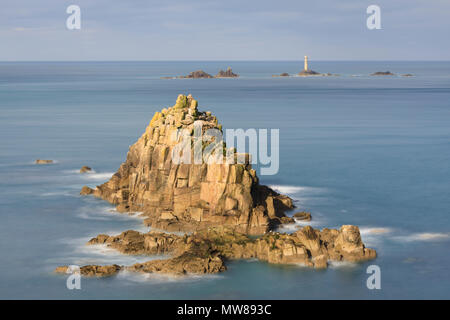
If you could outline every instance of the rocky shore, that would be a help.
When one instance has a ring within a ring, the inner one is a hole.
[[[222,131],[222,127],[212,112],[198,111],[198,102],[191,96],[179,95],[174,106],[156,112],[142,136],[129,149],[126,160],[110,180],[94,189],[84,186],[80,193],[101,198],[115,205],[119,212],[142,212],[145,224],[159,230],[189,232],[183,235],[152,231],[145,234],[130,230],[115,236],[99,235],[89,241],[88,245],[105,245],[122,253],[147,255],[164,254],[171,255],[168,259],[153,260],[128,266],[100,266],[90,265],[81,267],[81,274],[87,276],[108,276],[123,270],[140,272],[181,274],[194,273],[216,273],[226,270],[226,261],[232,259],[254,259],[279,264],[299,264],[316,268],[326,268],[329,261],[361,261],[376,258],[375,250],[366,248],[362,242],[358,227],[346,225],[337,230],[329,229],[318,230],[307,226],[291,234],[274,232],[279,225],[295,223],[294,218],[286,216],[285,212],[294,208],[292,199],[260,184],[255,171],[251,166],[249,155],[240,155],[233,149],[224,148],[219,154],[223,154],[224,160],[229,157],[246,159],[243,163],[199,163],[191,162],[178,164],[172,160],[173,151],[183,138],[176,131],[183,128],[192,136],[196,130],[195,126],[201,124],[201,135],[212,128]],[[302,211],[294,215],[295,219],[309,221],[312,214]],[[202,140],[202,149],[210,147],[215,142]],[[57,267],[56,272],[67,272],[67,266]]]
[[[347,261],[356,262],[376,258],[375,250],[366,248],[362,242],[359,230],[356,226],[344,225],[339,230],[326,228],[321,231],[307,226],[291,234],[271,232],[255,239],[226,227],[214,227],[198,231],[190,235],[177,235],[153,231],[146,233],[141,233],[132,230],[126,231],[117,236],[99,235],[89,241],[87,245],[106,245],[124,254],[137,254],[144,255],[167,254],[171,256],[167,259],[153,260],[128,266],[96,266],[92,265],[81,267],[81,274],[88,276],[108,276],[123,270],[148,273],[188,274],[217,273],[226,270],[226,261],[236,259],[256,259],[275,264],[297,264],[317,268],[327,268],[328,261]],[[68,267],[57,267],[56,272],[65,273]]]

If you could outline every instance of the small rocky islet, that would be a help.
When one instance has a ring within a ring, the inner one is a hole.
[[[239,75],[233,72],[231,68],[232,67],[228,67],[226,71],[222,70],[218,70],[220,71],[214,76],[205,72],[205,71],[201,70],[197,70],[192,72],[187,75],[183,76],[169,77],[160,77],[163,79],[202,79],[223,78],[237,78],[240,76]]]
[[[198,111],[198,103],[192,96],[179,95],[174,106],[156,112],[142,136],[130,147],[126,160],[110,180],[94,189],[84,186],[79,194],[95,196],[114,204],[119,212],[141,212],[147,226],[168,232],[152,231],[145,233],[129,230],[119,235],[99,235],[89,240],[88,245],[105,245],[122,253],[146,255],[166,254],[170,257],[127,266],[112,265],[106,266],[93,265],[81,266],[80,271],[83,276],[111,276],[122,270],[146,273],[193,274],[215,273],[225,271],[228,259],[255,259],[277,264],[297,264],[317,268],[326,268],[329,261],[365,261],[376,257],[375,250],[364,247],[358,226],[345,225],[338,229],[316,229],[306,226],[290,234],[274,231],[281,225],[294,223],[296,219],[306,221],[312,219],[309,212],[299,212],[292,218],[285,213],[294,208],[292,199],[261,184],[246,155],[246,163],[198,164],[175,164],[171,158],[172,150],[179,141],[174,133],[179,129],[186,129],[193,134],[194,124],[202,123],[202,136],[210,127],[223,131],[217,118],[209,112]],[[69,266],[60,266],[55,271],[61,273],[68,272]],[[234,156],[238,156],[235,150],[229,148]],[[186,233],[182,235],[173,234],[174,231]]]

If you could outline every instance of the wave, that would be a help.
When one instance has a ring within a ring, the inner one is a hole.
[[[434,241],[445,241],[450,239],[450,233],[435,233],[426,232],[422,233],[415,233],[410,235],[393,237],[393,239],[399,241],[404,242],[425,241],[423,242]]]
[[[86,173],[80,174],[82,178],[84,178],[88,180],[109,180],[112,176],[114,173],[114,172],[96,173],[95,172],[93,173],[89,172],[91,173]]]
[[[77,217],[88,220],[110,220],[114,219],[131,220],[143,220],[146,218],[142,214],[142,212],[138,212],[122,213],[118,212],[115,208],[109,205],[97,206],[85,206],[80,208]]]
[[[393,231],[393,229],[385,227],[360,227],[360,234],[363,235],[379,235],[383,234],[392,233]]]
[[[325,190],[324,189],[315,187],[299,186],[285,185],[270,185],[269,187],[280,193],[285,194],[294,194],[303,193],[314,194],[321,193]]]
[[[56,192],[47,192],[40,195],[43,197],[47,197],[62,196],[66,196],[73,197],[77,196],[77,195],[68,191],[58,191]]]
[[[46,262],[53,265],[58,264],[65,265],[69,264],[82,266],[83,265],[97,264],[98,265],[108,265],[112,264],[123,265],[131,265],[137,263],[141,263],[152,260],[159,259],[165,259],[169,257],[166,255],[153,255],[149,256],[145,255],[131,255],[123,254],[118,251],[103,244],[87,245],[87,242],[93,237],[83,237],[79,238],[62,239],[59,241],[69,247],[68,254],[67,254],[56,259],[50,259]],[[112,232],[111,234],[120,234],[117,232]]]
[[[225,277],[224,275],[210,274],[197,274],[175,275],[170,274],[148,273],[138,273],[125,270],[118,273],[117,278],[139,283],[146,282],[156,283],[179,282],[188,282],[209,281],[221,279]]]
[[[345,261],[329,261],[328,264],[330,268],[338,269],[343,268],[353,268],[357,266],[357,263],[353,262]]]

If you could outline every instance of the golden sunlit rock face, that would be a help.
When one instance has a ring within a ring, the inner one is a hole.
[[[175,163],[172,158],[174,148],[180,144],[182,138],[178,133],[181,128],[193,136],[195,126],[201,125],[202,135],[209,129],[223,130],[217,118],[210,113],[198,111],[198,102],[191,96],[179,95],[174,106],[167,108],[155,113],[144,133],[130,148],[126,160],[109,181],[99,186],[94,190],[84,187],[81,193],[86,195],[91,193],[116,205],[119,211],[142,211],[147,217],[144,223],[155,228],[171,231],[191,231],[210,226],[229,226],[242,233],[255,234],[262,234],[282,223],[293,223],[292,219],[285,216],[284,211],[293,208],[292,200],[288,197],[280,194],[265,186],[260,185],[255,171],[247,159],[244,163],[204,163],[196,164],[191,154],[190,163]],[[202,142],[202,150],[215,142]],[[225,158],[226,150],[222,150]],[[233,157],[238,155],[234,152]]]

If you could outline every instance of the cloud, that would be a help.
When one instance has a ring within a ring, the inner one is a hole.
[[[191,59],[199,60],[244,59],[256,60],[273,59],[287,60],[296,59],[306,50],[317,59],[331,60],[336,59],[418,59],[450,59],[450,43],[439,40],[446,38],[450,29],[450,2],[443,0],[430,0],[425,3],[419,0],[377,1],[382,11],[382,30],[368,31],[365,25],[367,15],[365,11],[370,2],[349,0],[324,0],[315,2],[292,0],[227,0],[192,0],[188,2],[180,0],[131,0],[126,2],[117,0],[77,0],[73,1],[49,0],[18,0],[3,4],[0,13],[0,40],[2,44],[0,60],[107,60],[136,59],[140,60]],[[81,7],[82,29],[77,31],[68,31],[65,26],[67,6],[75,3]]]

